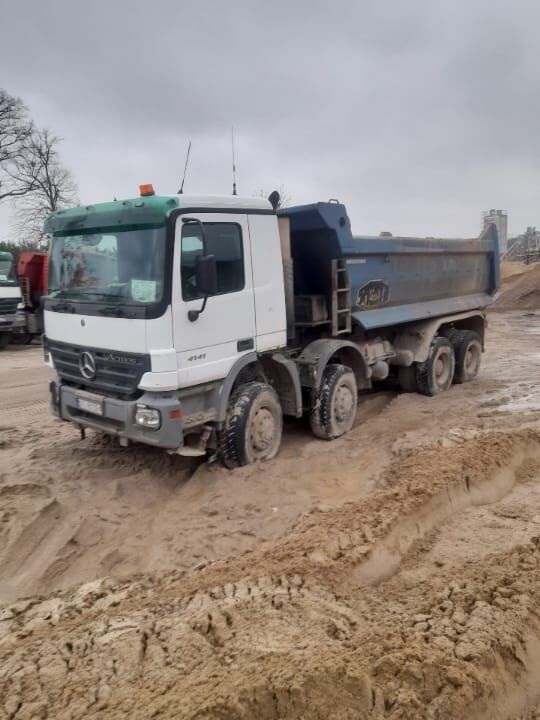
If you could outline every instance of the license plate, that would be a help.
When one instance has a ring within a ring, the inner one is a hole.
[[[103,403],[99,401],[96,401],[85,398],[78,397],[76,400],[78,408],[83,411],[88,413],[103,416]]]

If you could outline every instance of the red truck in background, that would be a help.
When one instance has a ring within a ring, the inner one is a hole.
[[[43,313],[40,300],[47,294],[48,272],[48,256],[47,252],[29,251],[23,251],[19,257],[16,270],[22,299],[17,311],[15,322],[12,327],[11,336],[11,342],[15,344],[29,344],[33,338],[42,334],[43,330]]]

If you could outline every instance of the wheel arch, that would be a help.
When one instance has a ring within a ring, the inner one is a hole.
[[[481,311],[472,311],[408,324],[399,331],[393,343],[396,352],[410,361],[397,364],[409,365],[415,362],[421,363],[427,360],[432,342],[437,334],[448,337],[453,329],[468,329],[476,331],[481,339],[483,349],[486,320],[485,313]]]
[[[476,315],[456,320],[450,324],[444,324],[441,326],[442,334],[449,336],[452,330],[467,330],[475,332],[479,336],[483,351],[484,349],[485,327],[486,321],[481,315]]]
[[[293,361],[278,353],[260,356],[259,361],[264,371],[266,377],[278,395],[284,416],[301,417],[303,412],[302,393],[300,378],[297,367]]]
[[[370,372],[368,363],[359,346],[351,341],[334,339],[319,339],[306,346],[296,361],[300,369],[300,381],[302,386],[316,390],[320,387],[324,370],[329,363],[339,363],[351,368],[355,375],[358,389],[366,389],[371,387]]]
[[[279,398],[284,414],[299,418],[303,412],[301,384],[298,371],[294,362],[279,353],[275,353],[259,356],[255,353],[249,353],[238,360],[220,386],[218,397],[217,419],[218,423],[222,423],[226,417],[229,400],[236,387],[242,384],[255,380],[267,382],[273,387]]]
[[[235,363],[219,387],[217,401],[217,419],[218,423],[223,423],[226,417],[228,402],[234,386],[242,371],[246,370],[249,366],[257,367],[258,357],[256,353],[252,352],[242,356]]]

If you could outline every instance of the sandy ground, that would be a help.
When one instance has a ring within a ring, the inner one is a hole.
[[[34,718],[262,718],[270,720],[321,718],[495,718],[532,720],[540,717],[540,318],[540,311],[492,314],[483,368],[478,380],[433,399],[383,390],[363,399],[354,431],[332,444],[313,440],[303,423],[288,422],[283,450],[273,463],[234,471],[190,462],[143,447],[123,449],[90,433],[83,442],[73,427],[50,418],[47,405],[47,372],[35,347],[0,354],[0,718],[23,720]]]

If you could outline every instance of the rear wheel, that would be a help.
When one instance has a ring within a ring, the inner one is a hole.
[[[451,386],[454,374],[455,364],[454,350],[450,341],[445,337],[436,337],[431,344],[429,355],[426,361],[417,365],[416,374],[416,379],[418,387],[418,392],[428,396],[434,396],[446,390]]]
[[[239,467],[261,460],[268,460],[275,457],[279,449],[282,435],[282,409],[277,395],[269,384],[258,382],[252,382],[240,387],[230,399],[225,424],[219,435],[219,454],[224,464],[230,468]]]
[[[454,382],[459,384],[467,382],[475,378],[478,374],[480,368],[482,352],[482,345],[480,337],[476,332],[465,330],[463,331],[455,331],[450,339],[454,349],[455,357],[455,365]]]
[[[330,364],[325,369],[320,388],[314,399],[310,415],[310,424],[313,434],[320,439],[332,440],[344,434],[350,430],[355,420],[357,407],[358,393],[355,375],[351,369],[341,364]]]

